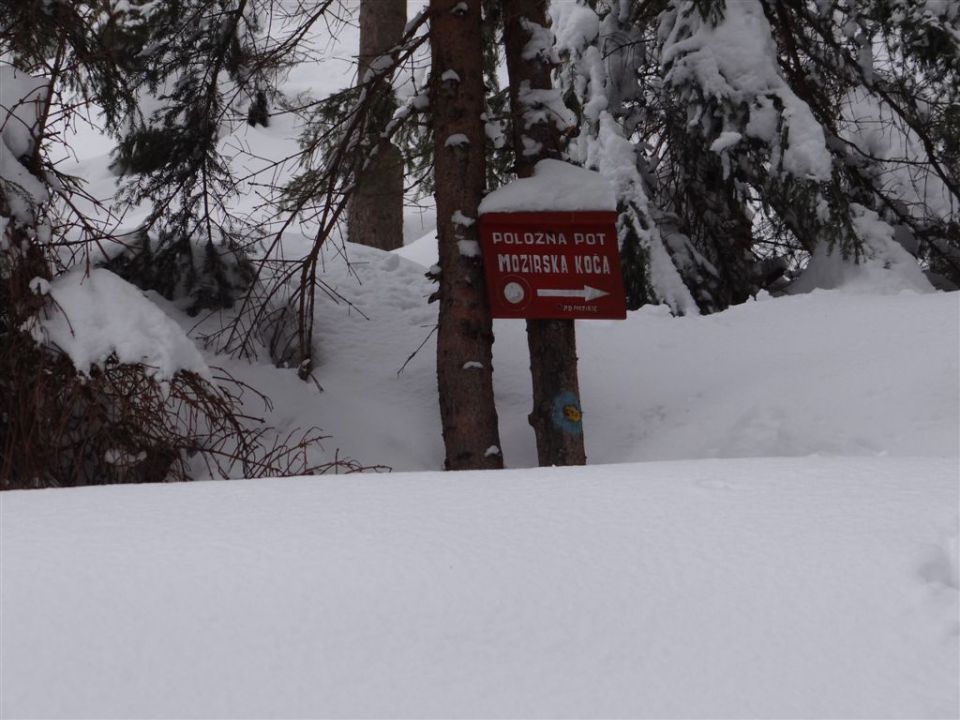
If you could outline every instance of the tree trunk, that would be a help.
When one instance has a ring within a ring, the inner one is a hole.
[[[575,329],[574,320],[527,320],[527,332],[533,390],[533,410],[528,418],[536,436],[538,461],[541,466],[586,464],[577,365]],[[503,0],[506,54],[510,85],[510,94],[517,173],[519,177],[530,177],[538,160],[560,157],[563,141],[560,131],[552,120],[527,125],[523,118],[525,109],[519,91],[525,82],[534,90],[552,90],[549,59],[539,55],[524,60],[524,51],[532,37],[527,22],[546,28],[548,24],[546,10],[547,0]],[[526,154],[523,149],[531,145],[540,149],[534,154]]]
[[[403,246],[403,213],[404,173],[402,153],[394,145],[390,145],[372,159],[359,175],[347,211],[348,236],[350,241],[386,250],[396,249]],[[367,71],[376,58],[389,52],[401,39],[406,21],[406,0],[362,0],[360,8],[360,47],[358,61],[358,82],[362,82]],[[382,98],[380,111],[374,113],[365,130],[376,137],[391,117],[394,104],[393,98]]]
[[[389,143],[380,153],[374,157],[359,176],[347,209],[348,239],[353,242],[385,250],[393,250],[403,246],[403,199],[404,195],[403,158],[401,151]]]
[[[438,224],[440,276],[437,366],[446,469],[491,469],[503,467],[492,381],[492,323],[487,303],[479,245],[478,227],[475,221],[485,182],[484,132],[481,117],[485,109],[482,71],[481,0],[431,0],[432,65],[430,93],[435,146],[435,177]]]

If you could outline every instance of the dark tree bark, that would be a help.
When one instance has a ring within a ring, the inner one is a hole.
[[[359,176],[347,212],[348,234],[350,241],[386,250],[396,249],[403,245],[403,198],[404,188],[402,152],[391,144],[374,157]],[[401,40],[406,22],[406,0],[362,0],[360,7],[360,48],[358,60],[358,82],[362,83],[365,75],[376,58],[389,52]],[[384,97],[378,102],[381,106],[368,123],[366,130],[375,136],[380,133],[391,115],[394,103],[392,98]]]
[[[528,419],[536,434],[538,461],[541,466],[562,465],[583,465],[586,461],[581,413],[574,320],[527,320],[527,331],[533,389],[533,409]],[[503,0],[506,54],[510,85],[510,97],[513,120],[514,146],[516,150],[516,171],[519,177],[530,177],[535,163],[542,159],[560,157],[564,138],[553,121],[536,123],[527,127],[523,118],[524,108],[519,90],[526,83],[532,89],[552,89],[551,67],[547,58],[540,55],[524,60],[524,50],[531,38],[528,22],[545,28],[548,24],[546,10],[547,0]],[[524,137],[539,143],[540,149],[536,154],[524,154]]]
[[[432,121],[435,139],[435,173],[440,273],[437,366],[446,470],[503,468],[492,380],[492,322],[488,308],[475,218],[485,185],[484,131],[481,116],[485,107],[482,69],[481,0],[430,0],[432,65],[430,92]]]

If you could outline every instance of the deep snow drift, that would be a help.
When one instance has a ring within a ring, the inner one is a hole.
[[[955,716],[957,709],[957,467],[955,459],[804,458],[681,462],[485,473],[377,475],[3,493],[2,501],[2,717],[553,717],[910,718]]]

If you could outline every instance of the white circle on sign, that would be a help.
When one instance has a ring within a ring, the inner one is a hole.
[[[503,289],[503,293],[506,300],[512,304],[517,304],[523,301],[525,297],[525,290],[518,282],[508,282]]]

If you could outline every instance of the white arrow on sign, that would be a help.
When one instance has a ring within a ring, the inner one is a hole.
[[[611,293],[585,285],[583,289],[549,289],[537,288],[537,295],[540,297],[558,297],[577,298],[588,302],[610,294]]]

